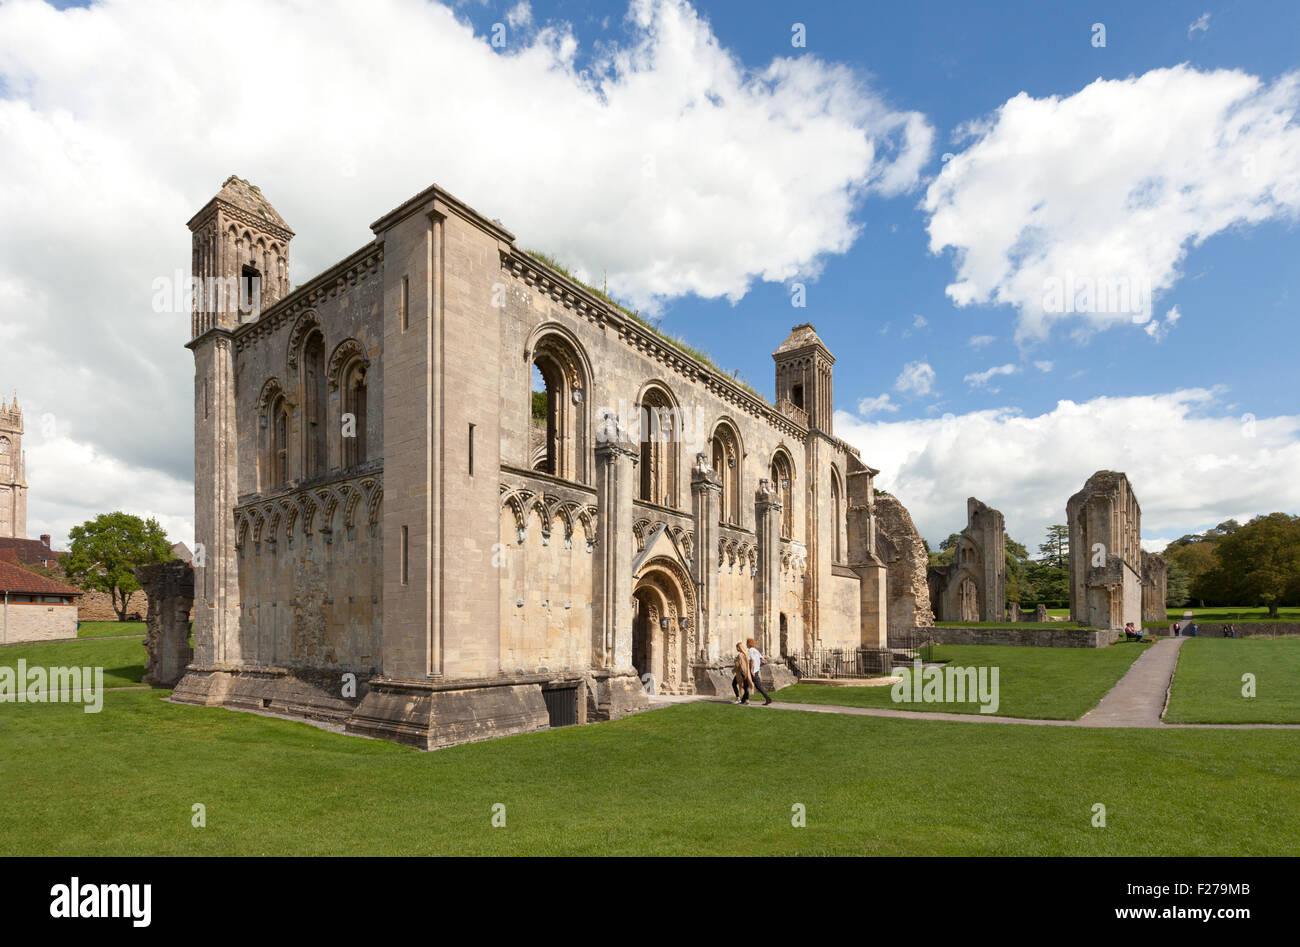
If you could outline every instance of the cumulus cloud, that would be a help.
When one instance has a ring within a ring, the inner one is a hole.
[[[863,417],[868,417],[874,414],[895,412],[899,411],[899,405],[892,402],[891,396],[887,393],[874,397],[867,397],[860,400],[858,404],[858,413]]]
[[[895,389],[901,393],[910,394],[920,397],[924,397],[932,392],[936,376],[934,369],[927,362],[919,361],[914,361],[906,364],[900,373],[895,384]]]
[[[1154,319],[1148,322],[1144,327],[1145,332],[1158,342],[1163,340],[1181,318],[1181,314],[1176,304],[1167,312],[1163,321]]]
[[[972,140],[967,148],[944,165],[924,196],[931,252],[952,251],[957,278],[946,290],[956,305],[1009,304],[1018,309],[1017,340],[1042,339],[1057,322],[1072,321],[1085,331],[1126,323],[1144,324],[1153,316],[1153,299],[1176,284],[1188,249],[1231,227],[1300,216],[1300,72],[1288,73],[1270,83],[1237,70],[1201,71],[1182,65],[1124,79],[1096,81],[1072,96],[1037,99],[1023,93],[1007,101],[992,116],[963,130]]]
[[[1052,371],[1054,367],[1054,361],[1050,360],[1035,360],[1033,364],[1040,372],[1047,373]]]
[[[991,367],[983,371],[965,375],[963,380],[973,387],[984,387],[993,377],[1013,374],[1018,370],[1014,364],[1009,363],[999,366]]]
[[[968,343],[971,348],[978,349],[990,344],[995,341],[995,337],[991,335],[975,335],[970,338]]]
[[[1300,510],[1300,414],[1258,419],[1227,413],[1222,391],[1196,388],[1142,396],[1096,398],[1085,402],[1061,401],[1050,411],[1032,417],[1006,408],[932,418],[886,422],[837,411],[834,422],[837,434],[861,449],[864,461],[882,471],[878,483],[906,503],[923,535],[935,542],[964,525],[966,497],[974,496],[1005,512],[1009,534],[1034,549],[1050,524],[1064,522],[1066,502],[1097,469],[1115,469],[1128,473],[1142,508],[1142,529],[1147,537],[1176,537],[1235,517],[1243,521],[1260,512]]]
[[[685,293],[739,300],[755,282],[814,275],[825,256],[847,251],[859,232],[854,217],[870,195],[898,195],[914,187],[931,150],[932,129],[920,113],[895,110],[852,69],[805,54],[747,65],[721,44],[704,19],[683,0],[633,0],[619,41],[580,36],[566,23],[537,24],[526,2],[511,7],[503,49],[446,5],[406,0],[296,2],[289,0],[234,0],[177,7],[162,0],[106,0],[86,9],[58,10],[33,0],[0,4],[0,337],[7,353],[0,383],[43,399],[74,441],[137,472],[143,485],[154,472],[185,480],[192,469],[192,361],[185,349],[189,314],[151,311],[153,279],[189,271],[190,251],[184,224],[234,172],[256,183],[298,234],[292,245],[292,280],[300,283],[371,239],[368,222],[435,181],[517,233],[522,246],[546,250],[588,280],[606,273],[611,293],[646,310]],[[32,510],[47,502],[43,484],[32,481]],[[78,474],[91,482],[100,468],[82,467]]]

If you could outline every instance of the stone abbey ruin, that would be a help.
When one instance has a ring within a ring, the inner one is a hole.
[[[204,552],[190,589],[180,574],[148,575],[149,597],[194,596],[194,653],[191,659],[165,605],[150,610],[151,680],[178,680],[173,700],[303,717],[425,749],[561,724],[616,718],[646,707],[651,694],[728,694],[735,642],[754,637],[782,684],[786,657],[828,649],[889,653],[889,637],[940,621],[1001,622],[1007,605],[1003,514],[972,497],[952,565],[935,568],[904,504],[874,491],[875,470],[833,432],[833,354],[810,324],[795,326],[773,353],[776,398],[770,403],[607,299],[517,246],[511,232],[434,186],[374,221],[371,242],[293,290],[286,270],[293,231],[255,186],[233,176],[189,222],[196,296],[193,311],[196,539]],[[1098,473],[1070,503],[1072,594],[1076,620],[1115,629],[1160,600],[1161,564],[1139,554],[1138,507],[1124,475]],[[1107,551],[1097,566],[1087,550],[1099,542]]]

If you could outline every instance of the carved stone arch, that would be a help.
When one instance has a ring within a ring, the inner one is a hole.
[[[262,509],[267,525],[266,541],[274,543],[278,540],[278,532],[282,517],[278,505],[268,503]]]
[[[649,533],[651,524],[648,519],[643,518],[634,521],[632,528],[635,543],[635,547],[638,552],[644,549]]]
[[[517,493],[511,492],[502,495],[502,507],[510,509],[514,517],[516,529],[516,543],[522,543],[526,537],[527,517],[525,503]]]
[[[255,545],[260,544],[265,526],[265,517],[261,510],[255,510],[250,512],[253,518],[252,527],[252,539]]]
[[[266,415],[272,403],[277,396],[285,393],[284,387],[278,377],[273,376],[264,382],[260,391],[257,402],[257,412],[260,417]]]
[[[316,500],[310,495],[302,492],[295,500],[300,512],[304,536],[312,534],[314,521],[318,506]]]
[[[242,512],[235,512],[235,519],[236,535],[235,546],[237,549],[241,548],[245,545],[250,526],[249,516]]]
[[[552,529],[551,512],[547,505],[543,496],[537,495],[528,503],[525,512],[525,521],[527,525],[535,515],[538,519],[544,546],[548,544]]]
[[[598,512],[595,506],[580,507],[579,521],[582,525],[587,546],[589,552],[593,550],[596,540],[596,531],[598,519]]]
[[[298,316],[290,333],[287,349],[286,362],[292,374],[296,373],[299,367],[300,355],[304,342],[313,329],[319,330],[323,333],[323,327],[320,319],[315,310],[309,309]]]
[[[316,491],[315,495],[320,502],[322,513],[319,529],[332,533],[334,528],[334,516],[341,502],[341,496],[333,489],[325,487]]]
[[[299,509],[296,503],[290,498],[286,497],[278,502],[284,522],[284,528],[286,539],[290,542],[292,542],[295,527],[299,518]]]
[[[553,515],[562,521],[564,528],[564,539],[566,544],[571,543],[576,528],[576,515],[579,508],[578,504],[571,502],[559,502],[554,506]]]
[[[360,361],[364,367],[369,367],[369,361],[366,351],[360,342],[354,338],[348,338],[339,343],[335,348],[327,363],[326,375],[329,389],[334,392],[339,388],[344,370],[354,361]]]
[[[749,568],[751,576],[755,573],[757,565],[757,547],[752,545],[748,547],[747,555]]]
[[[372,490],[367,502],[367,510],[368,514],[367,519],[368,525],[376,525],[379,521],[382,510],[383,489],[381,484],[376,484]]]

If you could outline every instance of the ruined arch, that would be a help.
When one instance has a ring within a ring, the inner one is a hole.
[[[796,476],[796,470],[792,456],[784,445],[779,445],[774,451],[769,467],[772,488],[782,506],[779,530],[780,538],[793,539],[794,508],[793,500]]]
[[[639,496],[641,500],[673,508],[680,507],[680,460],[682,433],[681,409],[672,391],[665,382],[655,379],[646,383],[638,394],[636,404],[639,422]]]
[[[743,528],[744,522],[742,505],[743,463],[744,454],[742,442],[737,428],[733,421],[724,417],[716,422],[710,437],[710,456],[714,471],[722,487],[719,504],[719,522]]]

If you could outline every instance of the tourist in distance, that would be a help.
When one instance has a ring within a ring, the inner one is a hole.
[[[763,659],[761,652],[757,649],[755,639],[749,638],[746,643],[751,664],[751,675],[754,687],[764,698],[764,706],[772,703],[771,698],[762,687],[759,673]]]
[[[732,685],[736,700],[732,703],[739,704],[747,703],[750,695],[752,682],[749,657],[742,642],[737,642],[736,646],[737,654],[734,661],[734,672]],[[741,692],[742,686],[744,693],[742,699]]]

